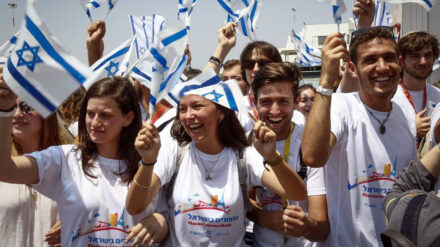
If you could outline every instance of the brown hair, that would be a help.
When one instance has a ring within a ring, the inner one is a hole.
[[[255,76],[254,82],[251,84],[253,92],[254,90],[255,99],[259,98],[258,97],[258,90],[264,86],[270,84],[280,82],[291,82],[292,86],[292,94],[295,95],[298,89],[299,81],[302,77],[301,73],[297,66],[292,63],[288,62],[282,62],[280,63],[271,63],[263,67]]]
[[[80,88],[67,99],[62,105],[59,109],[60,112],[66,126],[69,126],[78,120],[79,115],[79,111],[81,107],[82,102],[85,95],[85,90],[82,88]]]
[[[297,101],[302,92],[308,89],[312,90],[315,94],[316,92],[316,88],[311,84],[304,84],[300,86],[297,91],[295,95],[295,101]]]
[[[388,29],[381,27],[371,27],[373,28],[369,28],[364,32],[354,37],[351,41],[349,49],[350,59],[356,66],[358,57],[357,50],[357,49],[360,44],[367,42],[376,38],[380,38],[392,41],[393,44],[395,48],[396,53],[396,55],[398,51],[397,49],[397,45],[394,38],[394,34]]]
[[[228,60],[225,64],[224,62],[223,69],[223,71],[231,69],[236,66],[237,66],[237,65],[241,67],[241,64],[239,60],[235,59],[230,59],[232,60]]]
[[[404,58],[410,53],[418,51],[426,47],[431,47],[433,52],[434,59],[438,59],[439,53],[438,40],[432,35],[426,32],[422,31],[414,31],[416,32],[411,32],[403,36],[398,43],[398,48],[399,54]]]
[[[247,139],[244,131],[234,111],[215,103],[214,103],[219,111],[224,116],[218,125],[217,134],[219,141],[223,146],[228,147],[235,149],[239,149],[248,146]],[[179,117],[179,108],[177,108],[177,114],[174,122],[171,129],[171,136],[177,140],[180,145],[184,145],[192,141],[191,139],[184,129]]]
[[[42,129],[41,134],[40,145],[37,151],[45,149],[51,146],[55,146],[63,144],[69,144],[73,142],[73,138],[68,130],[64,126],[59,119],[57,113],[53,113],[50,117],[42,120]],[[19,155],[23,154],[20,145],[12,139],[12,155]]]
[[[248,44],[243,50],[240,56],[240,60],[242,69],[242,74],[243,80],[245,80],[248,84],[251,82],[247,82],[245,71],[245,67],[244,64],[245,64],[251,59],[252,53],[254,50],[259,54],[266,56],[267,58],[273,62],[282,62],[282,59],[280,54],[277,48],[271,44],[267,42],[263,41],[256,41]]]
[[[129,183],[133,178],[137,170],[140,159],[140,157],[134,146],[134,142],[142,124],[141,119],[141,115],[137,97],[133,86],[129,80],[125,77],[115,76],[116,77],[107,78],[100,80],[91,86],[87,92],[80,110],[78,132],[79,141],[76,150],[81,150],[82,170],[88,177],[97,178],[89,172],[95,166],[90,161],[96,159],[98,152],[96,145],[91,140],[86,128],[85,122],[88,102],[91,98],[111,97],[118,104],[119,108],[124,115],[132,111],[134,114],[134,118],[130,125],[122,129],[118,145],[119,155],[118,159],[123,161],[127,164],[127,169],[117,174],[122,177],[122,182]]]

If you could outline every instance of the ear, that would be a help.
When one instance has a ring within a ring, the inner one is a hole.
[[[404,60],[402,55],[401,54],[398,58],[399,62],[399,64],[401,67],[402,69],[404,66]]]
[[[218,115],[219,113],[218,118],[218,123],[222,122],[224,118],[224,113],[219,110],[218,111]]]
[[[131,111],[124,116],[124,121],[123,125],[124,127],[128,127],[132,122],[134,118],[134,113],[135,112]]]
[[[350,61],[347,63],[346,70],[347,68],[347,73],[353,78],[358,78],[357,69],[355,65],[352,61]]]

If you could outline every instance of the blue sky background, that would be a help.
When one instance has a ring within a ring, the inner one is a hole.
[[[257,38],[271,43],[278,47],[284,47],[294,21],[292,8],[296,8],[295,21],[295,28],[299,31],[305,21],[308,24],[333,23],[331,5],[313,0],[260,0],[263,4],[257,26]],[[63,43],[65,47],[86,64],[87,60],[85,41],[87,33],[87,26],[91,23],[77,0],[38,0],[37,5],[37,10],[40,17],[54,35]],[[104,54],[111,51],[131,36],[131,31],[128,20],[128,14],[141,15],[150,15],[154,13],[164,16],[167,20],[167,25],[174,25],[177,21],[177,8],[178,0],[119,0],[112,11],[106,19],[107,32],[104,39],[105,45]],[[193,59],[192,66],[196,68],[203,68],[217,45],[217,30],[223,26],[227,15],[216,0],[199,0],[193,13],[190,37],[190,47]],[[16,31],[20,29],[26,6],[26,0],[0,0],[0,45],[13,35],[12,20],[12,12],[7,3],[17,3],[18,7],[15,11]],[[249,40],[240,33],[237,33],[237,44],[226,59],[238,58],[240,53]],[[351,15],[352,0],[345,0],[348,10],[343,16],[344,23]],[[97,12],[96,17],[104,17],[105,11]]]

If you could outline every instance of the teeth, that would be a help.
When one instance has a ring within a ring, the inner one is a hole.
[[[269,118],[270,121],[277,122],[282,120],[284,118],[280,117],[277,117],[279,118]]]
[[[376,78],[376,82],[377,81],[381,82],[386,81],[390,79],[390,77],[383,77],[379,78]]]
[[[189,125],[189,128],[197,128],[201,126],[201,124],[193,124]]]

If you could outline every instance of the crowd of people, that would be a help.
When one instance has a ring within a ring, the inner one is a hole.
[[[436,196],[436,184],[440,171],[440,104],[440,90],[426,82],[440,53],[436,36],[423,31],[412,31],[396,42],[392,27],[370,27],[374,17],[375,6],[372,0],[357,0],[352,9],[359,21],[358,28],[352,33],[348,49],[342,33],[328,35],[322,48],[322,66],[319,86],[299,85],[303,75],[295,64],[283,61],[277,48],[266,41],[249,42],[238,59],[225,60],[236,41],[236,23],[228,23],[217,32],[219,43],[203,71],[214,70],[223,81],[236,80],[247,106],[247,112],[236,112],[196,93],[180,95],[178,106],[174,107],[165,100],[157,104],[154,112],[149,112],[150,90],[132,78],[116,76],[99,80],[86,91],[78,90],[50,118],[44,119],[9,89],[0,72],[0,194],[4,199],[0,202],[1,242],[6,246],[347,246],[440,246],[440,198]],[[102,58],[104,49],[105,21],[98,21],[89,25],[86,43],[90,65]],[[204,72],[187,66],[185,73],[189,80]]]

